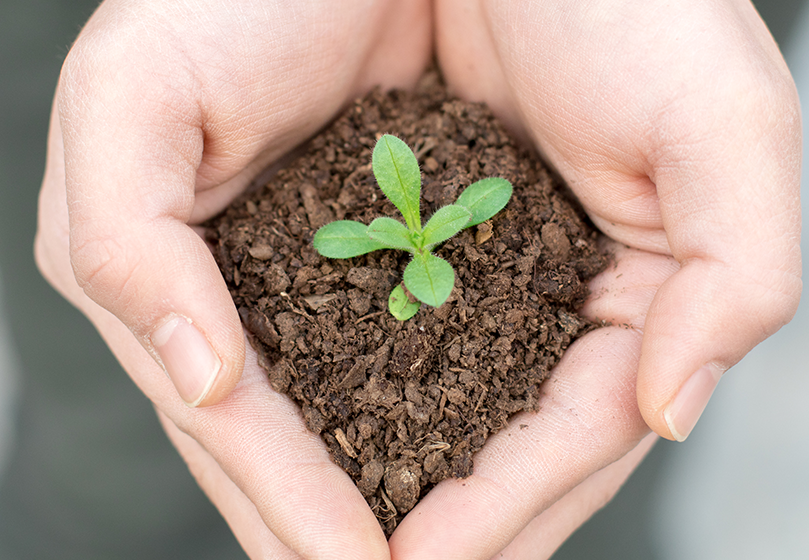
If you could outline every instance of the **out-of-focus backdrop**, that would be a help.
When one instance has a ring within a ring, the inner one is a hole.
[[[0,560],[48,559],[229,559],[245,557],[220,517],[195,484],[158,425],[151,406],[127,378],[90,324],[46,284],[36,271],[32,256],[37,194],[43,170],[50,103],[62,61],[78,31],[97,5],[96,0],[1,0],[0,5]],[[756,349],[724,379],[696,430],[685,444],[659,443],[614,501],[577,532],[556,554],[555,559],[692,560],[809,559],[809,440],[805,428],[805,395],[809,394],[809,305],[803,304],[793,322]],[[760,0],[755,3],[782,48],[804,98],[809,97],[809,3],[798,0]],[[809,197],[804,179],[804,200]]]

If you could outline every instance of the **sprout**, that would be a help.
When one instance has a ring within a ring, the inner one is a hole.
[[[417,312],[421,302],[436,307],[442,305],[448,298],[454,285],[454,271],[449,263],[431,252],[440,244],[464,229],[484,222],[499,212],[508,202],[512,194],[512,186],[507,180],[500,178],[486,178],[467,187],[453,204],[439,208],[422,227],[420,207],[421,175],[416,157],[403,141],[391,135],[383,135],[373,150],[372,167],[378,184],[385,195],[401,212],[405,224],[390,217],[378,217],[367,226],[357,221],[341,220],[326,224],[316,232],[313,242],[315,248],[321,255],[331,258],[350,258],[381,249],[397,249],[409,252],[414,256],[403,272],[404,290],[400,284],[390,293],[389,310],[398,320],[407,320]],[[407,292],[417,300],[412,301]]]

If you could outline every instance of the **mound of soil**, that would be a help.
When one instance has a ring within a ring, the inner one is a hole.
[[[587,295],[586,281],[605,267],[605,257],[597,250],[596,234],[540,161],[513,140],[484,106],[450,99],[436,75],[427,75],[415,92],[373,92],[355,103],[327,129],[311,141],[303,155],[264,186],[244,196],[208,225],[208,238],[254,346],[275,390],[285,393],[301,406],[307,428],[323,437],[334,461],[353,478],[388,535],[425,492],[445,478],[471,475],[474,453],[517,412],[535,409],[541,383],[572,341],[592,327],[574,311]],[[388,293],[401,279],[409,254],[390,250],[346,260],[323,259],[311,246],[316,229],[334,219],[351,219],[369,223],[378,216],[398,216],[398,211],[381,193],[371,172],[371,153],[377,138],[386,132],[397,135],[414,148],[423,172],[423,217],[454,201],[465,187],[482,178],[498,175],[512,182],[515,193],[506,208],[488,222],[467,230],[446,242],[435,252],[454,265],[456,285],[447,303],[439,308],[423,306],[416,316],[402,324],[387,312]]]

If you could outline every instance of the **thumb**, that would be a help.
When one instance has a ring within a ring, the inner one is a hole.
[[[182,77],[175,77],[178,87],[168,92],[131,73],[123,80],[100,79],[86,70],[88,65],[69,60],[63,71],[59,95],[60,121],[63,135],[68,209],[70,217],[70,256],[76,280],[90,298],[119,318],[163,367],[183,401],[190,406],[210,405],[221,401],[239,381],[244,361],[244,343],[238,315],[214,260],[203,240],[188,226],[195,204],[195,186],[203,149],[203,134],[198,109],[193,103],[193,88],[182,88]]]
[[[724,372],[741,359],[750,350],[790,320],[797,307],[801,290],[800,221],[800,115],[791,80],[783,80],[780,91],[762,95],[746,114],[728,114],[714,122],[717,132],[695,143],[684,137],[653,164],[662,217],[671,251],[682,267],[659,288],[646,319],[638,377],[637,392],[640,409],[649,426],[661,436],[682,442],[693,429]],[[768,89],[758,84],[758,91]]]

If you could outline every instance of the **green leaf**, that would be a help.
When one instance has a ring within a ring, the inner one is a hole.
[[[405,250],[413,253],[417,249],[412,239],[410,230],[400,222],[394,219],[387,217],[382,217],[374,219],[367,229],[367,236],[373,240],[387,247]]]
[[[450,238],[466,227],[472,217],[471,212],[462,206],[456,205],[449,205],[439,209],[428,221],[423,230],[423,246],[429,250],[436,246],[440,243]]]
[[[483,179],[467,187],[458,198],[455,203],[468,209],[473,217],[466,227],[470,227],[483,222],[492,217],[505,207],[512,195],[512,185],[505,179],[493,177]]]
[[[376,144],[372,156],[372,165],[374,174],[381,189],[386,196],[400,211],[405,219],[408,228],[416,232],[421,232],[420,203],[421,177],[417,159],[405,142],[392,135],[383,135]]]
[[[314,248],[323,256],[331,258],[349,258],[371,252],[378,249],[385,248],[385,246],[367,236],[367,226],[359,222],[346,220],[341,220],[329,223],[320,228],[315,234],[313,241]]]
[[[404,283],[411,294],[424,303],[436,307],[444,303],[449,296],[454,286],[454,271],[448,262],[430,253],[422,254],[417,252],[413,259],[407,266],[403,274]]]
[[[394,317],[401,321],[407,320],[414,316],[421,306],[421,302],[411,302],[400,283],[392,291],[388,299],[389,310]]]

